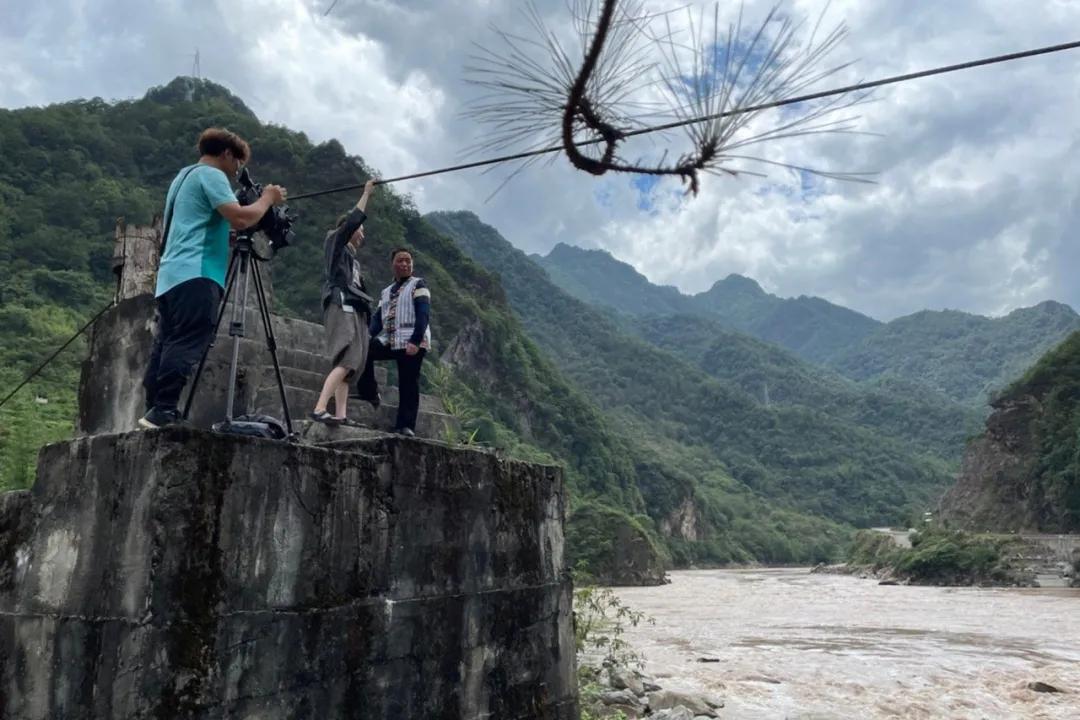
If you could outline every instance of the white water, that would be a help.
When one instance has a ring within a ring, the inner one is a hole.
[[[664,687],[708,691],[725,698],[724,718],[960,718],[985,719],[1013,718],[1080,719],[1080,589],[993,589],[880,586],[874,581],[834,575],[811,574],[805,569],[674,571],[671,585],[651,588],[618,588],[621,600],[655,618],[655,623],[628,630],[627,639],[646,656],[646,668]],[[1068,691],[1061,694],[1037,693],[1025,687],[1029,681],[1040,681]],[[703,656],[720,662],[697,662]]]

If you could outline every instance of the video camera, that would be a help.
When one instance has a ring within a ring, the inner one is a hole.
[[[296,220],[296,216],[290,213],[287,205],[283,204],[271,207],[255,225],[241,232],[251,234],[262,231],[266,234],[271,251],[276,254],[278,250],[290,245],[295,238],[292,228],[292,223]],[[246,166],[239,175],[238,180],[241,187],[236,192],[237,199],[241,206],[246,206],[256,202],[263,192],[263,185],[253,182]]]

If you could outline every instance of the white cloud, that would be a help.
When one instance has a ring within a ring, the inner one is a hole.
[[[639,209],[640,194],[629,177],[593,178],[572,170],[563,158],[528,169],[489,202],[484,201],[506,175],[469,171],[399,185],[425,209],[472,209],[527,252],[545,252],[558,241],[608,249],[656,281],[698,292],[731,272],[749,275],[779,295],[816,294],[885,319],[930,306],[996,314],[1052,297],[1080,307],[1080,286],[1072,280],[1080,255],[1072,230],[1080,215],[1080,144],[1070,121],[1080,110],[1074,83],[1080,51],[912,82],[879,92],[877,102],[864,108],[863,127],[884,136],[801,140],[769,149],[772,158],[818,166],[880,171],[878,186],[822,182],[805,194],[797,178],[772,170],[768,181],[707,177],[700,197],[688,200],[673,179],[656,186],[652,212]],[[335,137],[387,176],[454,164],[484,131],[459,116],[472,92],[461,79],[471,41],[491,42],[488,23],[520,28],[519,2],[340,0],[329,17],[322,16],[331,1],[239,0],[198,3],[122,0],[37,2],[16,0],[0,31],[0,106],[15,107],[93,96],[125,99],[190,71],[197,46],[204,75],[233,89],[262,119],[305,132],[316,141]],[[1068,40],[1063,34],[1080,21],[1080,4],[1066,0],[1046,0],[1037,7],[1011,0],[898,3],[834,0],[828,18],[846,20],[852,31],[844,53],[861,61],[840,79],[877,77]],[[552,18],[563,18],[564,0],[542,0],[539,10]],[[794,8],[814,16],[826,0],[791,0]],[[746,2],[749,16],[759,17],[769,0]],[[653,0],[654,8],[679,7],[677,0]]]

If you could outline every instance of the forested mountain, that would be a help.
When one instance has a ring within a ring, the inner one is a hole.
[[[835,352],[836,348],[847,347],[870,334],[880,323],[864,315],[816,297],[781,298],[765,292],[753,279],[733,274],[713,284],[709,290],[693,296],[694,306],[699,313],[715,316],[733,328],[785,347],[808,361],[821,362]]]
[[[693,313],[692,299],[684,295],[676,287],[655,285],[628,264],[617,261],[604,250],[586,250],[563,243],[557,243],[547,256],[530,255],[530,259],[544,267],[553,282],[571,295],[593,305],[608,307],[622,313],[636,315]]]
[[[637,318],[623,323],[625,328],[658,347],[688,360],[711,376],[727,381],[753,395],[766,407],[783,406],[801,407],[822,412],[833,418],[871,429],[908,443],[914,453],[928,452],[951,461],[959,460],[965,441],[979,426],[980,416],[978,412],[920,384],[896,378],[882,378],[859,384],[828,369],[808,363],[785,349],[738,332],[727,330],[717,321],[702,315],[676,315]]]
[[[741,331],[791,350],[801,358],[825,366],[853,380],[884,382],[893,390],[903,387],[920,396],[941,395],[982,412],[994,391],[1004,388],[1070,332],[1080,328],[1080,317],[1070,307],[1052,301],[1017,310],[1002,318],[989,318],[956,311],[922,311],[884,324],[819,298],[805,297],[782,299],[765,292],[753,279],[731,274],[703,293],[685,296],[672,287],[656,285],[605,251],[582,249],[560,244],[545,257],[532,256],[562,289],[580,299],[630,315],[693,314],[718,321],[719,327]]]
[[[547,271],[552,280],[570,294],[587,302],[610,307],[621,313],[656,315],[691,313],[714,318],[724,326],[779,345],[810,361],[821,362],[841,348],[855,344],[879,326],[879,322],[859,313],[815,297],[781,298],[765,292],[753,279],[733,274],[716,282],[709,290],[695,295],[683,295],[674,287],[654,285],[630,266],[601,250],[586,250],[560,243],[545,257],[533,256]]]
[[[426,216],[434,226],[454,239],[472,258],[500,277],[511,303],[532,339],[551,356],[560,369],[613,419],[642,434],[644,443],[671,442],[687,448],[683,452],[708,459],[757,492],[791,507],[857,525],[899,521],[904,512],[940,492],[949,478],[947,462],[903,436],[890,434],[883,425],[859,424],[847,410],[833,414],[816,402],[766,402],[757,389],[729,379],[716,379],[685,359],[624,332],[615,319],[555,287],[544,270],[471,213],[433,213]],[[962,412],[941,418],[962,427]],[[957,429],[938,425],[936,432],[949,435]],[[882,415],[904,411],[888,406]],[[673,467],[682,467],[677,457],[672,458]],[[884,393],[878,399],[889,404]]]
[[[1080,317],[1068,305],[1047,301],[1033,307],[1017,309],[1002,318],[989,318],[956,311],[925,311],[897,319],[880,327],[854,346],[837,353],[829,359],[828,365],[845,375],[857,380],[894,377],[922,383],[956,400],[973,406],[984,407],[993,394],[1013,382],[1051,348],[1058,344],[1071,332],[1080,328]]]

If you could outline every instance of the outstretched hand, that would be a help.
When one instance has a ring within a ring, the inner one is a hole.
[[[356,204],[356,208],[362,211],[365,211],[367,206],[368,201],[372,194],[376,181],[372,176],[365,184],[361,195]]]
[[[287,198],[287,189],[278,185],[267,185],[263,190],[262,196],[269,198],[272,205],[277,205],[283,203]]]

